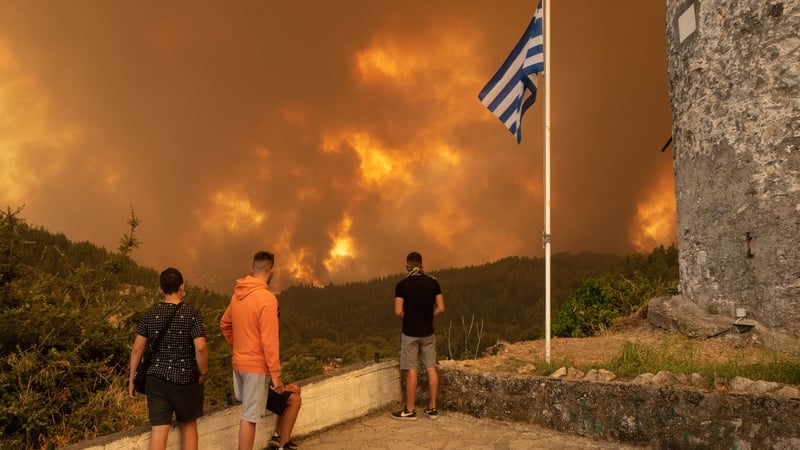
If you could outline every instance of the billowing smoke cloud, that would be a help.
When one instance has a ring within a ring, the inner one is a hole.
[[[297,283],[345,282],[399,273],[409,250],[422,251],[429,269],[479,264],[511,255],[540,256],[543,224],[542,150],[543,94],[524,119],[522,146],[477,100],[478,91],[499,66],[530,20],[535,1],[436,1],[373,2],[350,0],[339,2],[120,2],[72,3],[3,2],[0,11],[0,203],[13,207],[25,204],[23,218],[36,225],[114,249],[132,206],[142,223],[137,231],[144,245],[132,255],[141,263],[160,269],[170,265],[183,269],[189,280],[226,292],[235,278],[247,272],[251,255],[260,248],[277,252],[277,289]],[[622,253],[674,242],[675,229],[671,152],[659,152],[670,133],[663,4],[634,0],[618,1],[613,9],[593,0],[552,3],[552,251],[598,251]]]

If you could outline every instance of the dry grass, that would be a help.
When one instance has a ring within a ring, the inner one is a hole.
[[[767,345],[757,333],[729,333],[706,339],[691,339],[680,333],[670,332],[650,325],[640,312],[622,321],[604,335],[587,338],[551,338],[550,363],[545,362],[545,340],[521,342],[508,345],[496,355],[470,360],[446,362],[448,365],[487,372],[517,373],[532,364],[536,374],[545,375],[562,366],[579,368],[585,370],[592,368],[605,368],[613,371],[623,380],[632,378],[641,373],[663,370],[678,373],[696,372],[706,375],[728,377],[739,376],[796,385],[800,385],[800,354],[789,352],[783,352]]]

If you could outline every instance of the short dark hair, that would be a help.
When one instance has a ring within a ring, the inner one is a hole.
[[[172,267],[169,267],[160,273],[160,287],[163,292],[168,295],[177,292],[184,283],[182,275],[180,271]]]
[[[267,251],[258,251],[253,257],[253,268],[259,270],[271,269],[274,265],[275,254]]]
[[[407,265],[413,266],[416,267],[421,267],[422,263],[422,256],[420,253],[416,252],[412,252],[407,255],[406,260]]]

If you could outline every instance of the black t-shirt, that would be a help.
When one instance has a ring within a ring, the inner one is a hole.
[[[409,276],[398,282],[395,289],[395,297],[403,298],[403,307],[404,313],[402,329],[403,334],[413,337],[426,337],[434,334],[433,319],[433,312],[437,295],[442,293],[440,285],[436,279],[423,273]]]

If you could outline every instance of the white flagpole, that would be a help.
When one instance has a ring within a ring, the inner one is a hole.
[[[544,192],[545,196],[544,201],[545,212],[543,241],[545,252],[545,318],[546,322],[545,351],[545,361],[550,364],[551,309],[551,274],[550,259],[551,255],[550,238],[550,122],[550,72],[552,67],[550,59],[550,0],[544,0],[543,16],[543,26],[545,34],[544,45],[544,76],[545,80],[544,129]]]

